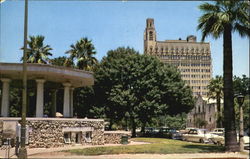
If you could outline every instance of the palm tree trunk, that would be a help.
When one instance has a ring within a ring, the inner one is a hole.
[[[231,25],[227,25],[224,30],[223,39],[223,67],[223,73],[224,79],[223,77],[224,87],[224,116],[225,136],[225,143],[226,151],[232,152],[239,151],[239,146],[237,143],[236,135],[235,118],[234,102],[232,77],[233,77],[232,73],[233,69],[232,62],[232,29]]]

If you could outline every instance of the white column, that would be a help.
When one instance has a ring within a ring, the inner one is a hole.
[[[74,113],[73,115],[73,95],[74,89],[75,88],[71,87],[70,92],[70,117],[73,117]]]
[[[69,83],[63,83],[64,89],[64,97],[63,112],[63,116],[66,117],[70,117],[70,88],[71,84]]]
[[[9,115],[9,85],[10,79],[6,78],[2,78],[1,80],[3,84],[2,89],[2,94],[1,109],[1,116],[4,117],[8,117]]]
[[[43,117],[44,101],[44,84],[45,80],[43,79],[38,79],[36,80],[37,84],[37,88],[36,101],[36,117]]]

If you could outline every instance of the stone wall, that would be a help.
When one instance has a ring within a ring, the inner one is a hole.
[[[79,144],[83,144],[103,145],[104,143],[104,120],[100,119],[87,119],[65,118],[27,118],[28,131],[29,135],[28,144],[29,148],[41,148],[60,147],[65,145],[66,144],[64,138],[64,133],[69,132],[71,133],[74,138],[76,134],[77,133],[81,134]],[[91,131],[91,142],[87,142],[85,137],[86,131]],[[71,143],[67,143],[70,144],[75,144],[75,140],[71,140]],[[17,121],[21,119],[16,120]],[[10,119],[9,117],[8,120]]]
[[[120,144],[121,142],[121,137],[123,136],[127,136],[131,137],[131,133],[130,132],[122,131],[105,131],[104,134],[104,140],[105,144]]]

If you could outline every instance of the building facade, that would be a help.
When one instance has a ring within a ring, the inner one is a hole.
[[[210,130],[212,130],[217,127],[216,118],[217,120],[217,105],[216,100],[203,97],[199,95],[197,98],[194,108],[188,113],[187,118],[187,125],[185,126],[189,127],[204,128]],[[221,105],[223,105],[223,100],[221,100]]]
[[[176,66],[180,72],[183,80],[192,88],[194,96],[201,95],[206,97],[208,92],[207,87],[212,76],[212,68],[211,57],[210,44],[206,42],[197,42],[195,36],[191,35],[186,38],[186,40],[175,40],[157,41],[156,34],[156,30],[154,24],[154,19],[146,19],[146,28],[144,34],[144,54],[151,55],[158,57],[163,63],[170,64]]]

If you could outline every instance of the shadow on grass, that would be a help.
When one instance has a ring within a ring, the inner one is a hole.
[[[206,144],[202,145],[184,145],[181,147],[189,149],[195,149],[199,151],[199,150],[205,152],[225,152],[225,147],[221,146],[209,145],[205,145]]]

